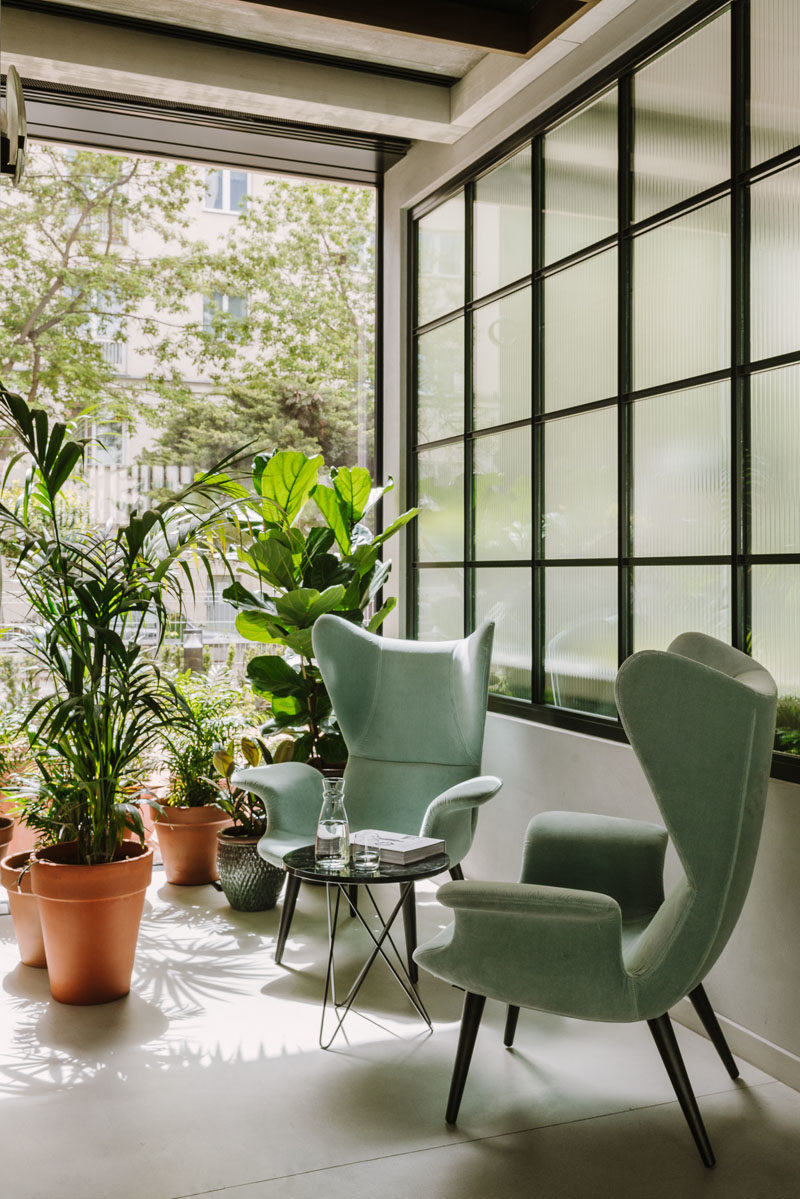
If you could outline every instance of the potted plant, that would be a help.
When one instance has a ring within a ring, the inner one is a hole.
[[[330,486],[319,480],[323,459],[292,451],[256,455],[252,475],[258,519],[251,525],[252,542],[237,551],[257,590],[235,581],[222,594],[239,611],[235,628],[247,639],[277,647],[278,652],[256,656],[248,662],[247,673],[254,690],[267,701],[272,718],[261,728],[264,736],[281,735],[271,757],[275,762],[300,761],[340,773],[347,751],[336,724],[329,697],[313,655],[311,636],[315,620],[330,611],[376,632],[397,601],[391,596],[370,618],[366,615],[388,577],[392,564],[379,558],[384,543],[418,514],[418,508],[403,513],[380,534],[373,534],[365,519],[394,483],[375,488],[365,467],[332,468]],[[315,517],[323,523],[309,524]]]
[[[221,745],[227,742],[234,727],[242,722],[235,713],[240,696],[222,672],[213,670],[209,676],[187,672],[178,675],[175,682],[188,710],[189,722],[175,733],[171,733],[166,743],[164,764],[169,777],[162,804],[154,805],[156,834],[168,882],[177,885],[201,885],[217,881],[217,833],[231,824],[231,818],[219,802],[219,787],[210,776],[214,770],[214,755]]]
[[[76,478],[88,443],[71,435],[67,427],[0,386],[0,421],[21,447],[4,477],[4,498],[16,463],[22,458],[29,468],[18,498],[0,502],[0,547],[30,608],[33,627],[20,638],[49,681],[49,688],[25,716],[33,757],[46,780],[46,758],[61,760],[74,786],[59,843],[33,852],[31,884],[38,898],[52,994],[63,1003],[102,1003],[128,993],[145,891],[152,873],[152,850],[146,846],[140,810],[140,758],[165,729],[186,722],[186,705],[140,640],[146,621],[159,646],[170,612],[181,608],[180,577],[191,574],[190,557],[208,558],[211,535],[227,505],[242,499],[245,491],[218,470],[202,474],[178,494],[114,527],[86,528],[71,517],[61,495],[66,484]]]
[[[243,762],[237,764],[233,740],[214,754],[214,765],[218,773],[218,801],[231,818],[231,826],[218,833],[218,869],[220,885],[231,907],[241,911],[260,911],[275,908],[285,877],[285,871],[262,859],[257,851],[258,842],[266,828],[263,806],[258,797],[232,784],[231,777],[240,765],[256,766],[262,761],[266,747],[252,738],[242,737],[240,743]]]

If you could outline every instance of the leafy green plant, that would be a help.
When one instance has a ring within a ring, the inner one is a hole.
[[[776,716],[776,735],[775,742],[776,748],[784,752],[795,754],[800,754],[800,696],[781,696],[778,701]]]
[[[239,612],[235,624],[241,635],[253,641],[277,647],[277,652],[259,655],[249,661],[246,672],[256,692],[267,700],[272,717],[262,728],[263,735],[282,735],[273,755],[275,761],[308,761],[320,765],[339,764],[347,756],[327,692],[313,656],[312,629],[319,616],[331,612],[375,632],[395,605],[393,596],[367,620],[366,614],[389,575],[392,563],[379,558],[383,544],[418,514],[416,508],[401,514],[380,534],[373,533],[364,519],[393,484],[373,488],[369,472],[362,467],[332,469],[330,485],[318,481],[323,459],[288,450],[256,456],[252,473],[258,520],[252,525],[253,541],[237,553],[258,587],[257,591],[235,581],[222,594]],[[324,523],[308,524],[309,500]]]
[[[235,742],[231,740],[225,747],[219,748],[213,757],[213,764],[217,772],[217,778],[214,784],[217,794],[217,804],[226,811],[233,821],[231,832],[243,836],[261,836],[266,828],[266,820],[262,802],[256,795],[232,784],[232,775],[241,765],[256,766],[263,760],[272,761],[264,743],[245,736],[240,739],[242,762],[237,762]]]
[[[169,789],[164,801],[171,807],[194,807],[218,803],[219,797],[217,782],[210,778],[215,766],[215,754],[220,746],[228,742],[233,730],[242,727],[245,722],[238,710],[240,696],[226,672],[212,668],[207,675],[186,671],[175,676],[175,685],[187,708],[187,722],[166,742],[164,764],[169,773]]]
[[[62,489],[81,467],[87,442],[71,436],[67,428],[0,386],[0,423],[18,442],[21,450],[10,462],[3,480],[3,497],[7,495],[12,471],[21,459],[29,468],[21,493],[13,504],[0,501],[0,547],[31,610],[33,626],[21,634],[21,642],[49,679],[50,688],[25,715],[33,755],[43,774],[47,759],[60,759],[75,791],[69,825],[76,838],[78,861],[89,864],[112,860],[129,828],[143,838],[144,831],[138,807],[140,781],[135,775],[142,756],[169,729],[190,723],[187,705],[138,640],[145,626],[156,631],[156,650],[162,641],[169,617],[182,608],[181,579],[193,586],[192,565],[205,565],[210,574],[211,539],[228,507],[244,498],[246,491],[223,473],[224,462],[151,510],[134,512],[120,528],[79,528],[61,520],[59,497]]]

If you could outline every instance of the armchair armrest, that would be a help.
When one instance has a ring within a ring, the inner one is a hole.
[[[239,769],[231,778],[233,785],[242,787],[262,800],[266,812],[268,834],[291,833],[313,837],[316,829],[322,798],[322,774],[306,763],[278,763],[278,764]]]
[[[441,793],[430,802],[422,821],[419,835],[444,839],[452,865],[457,864],[470,848],[477,823],[477,808],[495,795],[502,785],[502,781],[494,776],[478,776],[454,785]]]
[[[439,901],[454,912],[454,924],[414,954],[418,963],[430,972],[476,994],[485,995],[518,1006],[527,1006],[593,1019],[630,1018],[632,987],[622,961],[622,917],[619,905],[611,897],[593,892],[529,884],[454,882],[443,885],[436,894]]]
[[[563,812],[546,812],[538,815],[530,822],[526,835],[520,881],[600,893],[612,897],[619,903],[625,919],[634,919],[654,913],[663,901],[663,868],[668,835],[664,827],[646,822],[585,813]]]

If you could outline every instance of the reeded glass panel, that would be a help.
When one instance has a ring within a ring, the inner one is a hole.
[[[614,248],[546,278],[544,285],[544,373],[545,411],[552,411],[614,396],[617,390],[617,252]]]
[[[495,628],[489,689],[491,693],[527,700],[531,699],[531,574],[529,568],[480,568],[475,571],[475,607],[476,625],[488,619],[495,622]]]
[[[417,431],[418,442],[423,443],[462,433],[464,425],[464,318],[458,318],[419,337],[417,345],[418,426]]]
[[[474,362],[473,389],[474,426],[478,428],[505,423],[531,416],[531,290],[527,288],[474,311],[473,323]]]
[[[800,566],[793,564],[774,564],[752,567],[752,656],[766,667],[774,677],[778,686],[779,700],[776,724],[776,749],[800,755]]]
[[[473,216],[473,263],[474,297],[485,295],[530,273],[532,268],[531,251],[532,229],[531,206],[531,151],[529,145],[476,182]]]
[[[751,85],[750,108],[752,166],[798,145],[800,141],[800,72],[797,65],[800,60],[800,6],[796,0],[751,0]]]
[[[613,692],[618,660],[617,571],[612,567],[583,567],[571,568],[551,567],[545,572],[545,701],[560,707],[612,716],[616,714]]]
[[[531,441],[529,429],[525,428],[482,437],[474,442],[475,557],[479,559],[528,559],[531,555]]]
[[[800,167],[795,166],[755,183],[751,190],[751,352],[753,361],[779,354],[800,350],[800,228]]]
[[[632,510],[635,555],[642,557],[719,555],[730,553],[730,390],[727,382],[640,400],[633,406],[633,487]]]
[[[634,220],[641,220],[704,190],[731,176],[730,137],[730,16],[727,11],[643,67],[634,77]]]
[[[545,193],[544,216],[544,259],[546,263],[554,262],[615,233],[618,225],[617,177],[618,173],[617,92],[613,89],[548,133],[544,139],[544,183]]]
[[[462,445],[458,444],[420,452],[418,456],[418,506],[422,509],[417,520],[418,556],[420,561],[463,561],[464,507],[464,458]]]
[[[544,512],[545,557],[550,558],[599,558],[617,556],[617,410],[615,406],[547,422],[544,433],[545,483]]]
[[[648,649],[664,650],[680,632],[699,631],[729,642],[731,635],[730,589],[730,568],[722,565],[651,566],[634,568],[634,600],[633,609],[635,650]]]
[[[752,549],[755,554],[800,553],[800,490],[798,486],[798,463],[800,459],[800,365],[754,375],[751,385],[751,429]]]
[[[635,389],[641,389],[726,368],[730,362],[730,202],[727,197],[637,237],[634,242],[633,302],[633,364]]]
[[[465,268],[464,263],[465,214],[463,192],[422,217],[418,223],[418,324],[424,324],[461,306],[464,301]]]
[[[451,640],[463,637],[464,575],[462,569],[446,568],[442,569],[423,569],[418,571],[417,604],[418,618],[417,635],[420,640]]]

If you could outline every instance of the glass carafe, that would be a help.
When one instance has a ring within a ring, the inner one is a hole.
[[[344,780],[340,778],[323,779],[323,801],[319,818],[315,842],[315,859],[318,868],[334,871],[344,869],[349,863],[349,829],[347,816],[344,805]]]

